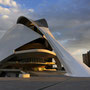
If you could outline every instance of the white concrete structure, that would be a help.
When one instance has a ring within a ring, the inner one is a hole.
[[[14,27],[7,31],[5,35],[0,39],[0,61],[4,61],[7,60],[8,57],[14,54],[14,50],[23,45],[38,38],[42,37],[46,38],[50,45],[53,49],[56,54],[56,55],[58,59],[63,65],[67,73],[66,74],[67,76],[80,77],[90,77],[90,71],[89,67],[87,67],[84,63],[80,62],[72,57],[72,55],[70,55],[68,51],[66,51],[62,45],[56,40],[49,30],[47,23],[44,19],[42,20],[35,21],[31,20],[28,19],[24,17],[20,17],[17,22],[17,23]],[[32,27],[35,26],[33,27],[38,29],[34,30]]]

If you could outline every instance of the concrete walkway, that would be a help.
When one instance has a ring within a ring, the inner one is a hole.
[[[90,78],[79,78],[67,77],[58,72],[41,72],[39,73],[35,73],[39,76],[34,76],[29,79],[17,78],[0,78],[0,90],[90,90]]]

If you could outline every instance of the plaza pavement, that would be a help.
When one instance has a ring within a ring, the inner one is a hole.
[[[32,78],[27,79],[19,78],[10,78],[4,77],[6,78],[0,78],[0,90],[90,90],[90,78],[81,78],[73,77],[75,78],[71,77],[68,77],[63,75],[63,73],[59,72],[32,72],[32,75],[35,75],[30,77]]]

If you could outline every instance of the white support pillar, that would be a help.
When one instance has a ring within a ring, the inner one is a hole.
[[[40,31],[44,34],[47,39],[49,43],[52,47],[58,58],[63,65],[67,73],[66,74],[67,76],[80,77],[90,77],[90,68],[83,63],[78,60],[77,60],[73,57],[71,56],[73,55],[69,55],[71,54],[67,51],[65,49],[53,36],[49,30],[49,29],[44,27],[40,27]]]

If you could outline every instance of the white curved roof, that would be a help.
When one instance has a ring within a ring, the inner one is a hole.
[[[6,32],[4,36],[0,39],[0,61],[4,59],[13,54],[15,49],[23,45],[36,39],[41,37],[41,35],[40,35],[29,28],[21,24],[17,24],[15,25],[11,28],[11,29]]]

